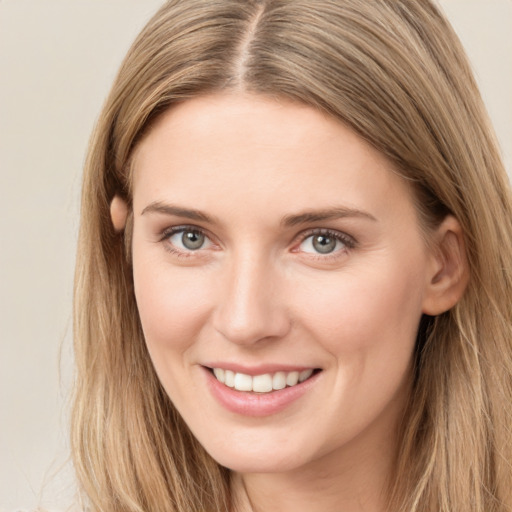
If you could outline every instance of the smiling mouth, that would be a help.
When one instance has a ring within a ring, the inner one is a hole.
[[[228,387],[239,391],[261,393],[269,393],[298,385],[310,378],[321,370],[311,368],[300,371],[292,371],[290,372],[280,371],[273,373],[267,373],[253,376],[220,368],[210,368],[210,370],[217,380]]]

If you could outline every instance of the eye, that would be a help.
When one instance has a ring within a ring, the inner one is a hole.
[[[300,251],[311,254],[328,255],[349,248],[353,247],[354,244],[348,236],[340,233],[322,230],[322,231],[313,233],[303,239],[299,246]]]
[[[197,251],[201,249],[207,249],[213,245],[210,239],[199,229],[190,227],[177,227],[172,229],[164,235],[164,239],[168,241],[175,250],[186,252]]]

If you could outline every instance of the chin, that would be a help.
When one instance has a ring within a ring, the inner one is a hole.
[[[238,473],[278,473],[291,471],[307,464],[308,461],[314,459],[314,456],[308,457],[308,451],[302,442],[300,449],[295,443],[271,442],[258,442],[255,438],[252,443],[246,444],[238,447],[232,443],[230,446],[220,445],[211,446],[208,442],[203,445],[207,451],[218,464]]]
[[[257,456],[250,456],[246,454],[240,454],[217,457],[213,458],[221,465],[237,473],[244,474],[271,473],[285,473],[299,468],[302,464],[296,457],[286,457],[282,458],[267,454],[267,457]]]

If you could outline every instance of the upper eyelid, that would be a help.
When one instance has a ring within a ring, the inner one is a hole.
[[[170,226],[160,231],[158,239],[158,243],[163,245],[165,250],[170,253],[179,258],[199,258],[204,255],[204,250],[206,249],[201,248],[194,250],[187,249],[185,250],[174,245],[170,240],[171,237],[181,232],[192,231],[200,233],[206,237],[210,242],[211,246],[208,249],[215,248],[216,243],[210,234],[205,230],[197,226],[186,224],[188,225],[176,225]]]
[[[205,229],[195,225],[187,224],[183,224],[174,226],[164,228],[160,233],[162,240],[172,235],[182,231],[196,231],[202,234],[211,239],[213,238],[211,234]]]
[[[175,246],[170,240],[171,237],[181,232],[192,231],[197,232],[205,236],[211,244],[210,249],[214,248],[219,245],[217,240],[206,230],[198,226],[188,224],[184,225],[171,226],[161,230],[158,239],[158,243],[164,243],[168,246],[172,246],[172,252],[179,253],[190,256],[194,254],[198,255],[207,248],[200,248],[196,250],[184,250]],[[167,249],[170,250],[170,247]]]
[[[304,231],[297,235],[296,240],[302,242],[311,236],[318,234],[331,235],[339,239],[345,243],[350,247],[356,246],[357,241],[354,237],[350,235],[345,232],[334,229],[324,228],[311,228]]]

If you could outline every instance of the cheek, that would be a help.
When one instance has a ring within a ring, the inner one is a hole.
[[[152,351],[157,347],[166,350],[170,349],[180,351],[185,350],[192,339],[197,336],[203,325],[203,320],[207,314],[207,308],[208,286],[198,286],[197,275],[186,271],[174,271],[167,265],[156,262],[141,265],[134,256],[134,280],[136,300],[148,348]]]
[[[302,316],[305,325],[322,343],[325,349],[335,356],[347,359],[353,357],[366,358],[369,354],[377,353],[385,359],[394,359],[397,353],[409,354],[414,344],[418,325],[421,317],[422,291],[422,276],[412,267],[404,268],[397,259],[397,265],[377,265],[367,266],[363,272],[355,271],[345,272],[336,279],[327,275],[324,282],[318,282],[303,295]]]
[[[411,267],[407,273],[401,265],[369,268],[363,273],[356,272],[343,274],[338,282],[317,283],[303,311],[303,325],[314,338],[330,356],[332,366],[336,371],[332,373],[332,407],[323,414],[330,417],[330,424],[345,424],[345,429],[339,433],[340,439],[351,436],[365,428],[382,415],[397,413],[403,405],[404,394],[410,381],[412,358],[421,312],[422,295],[421,276]]]

